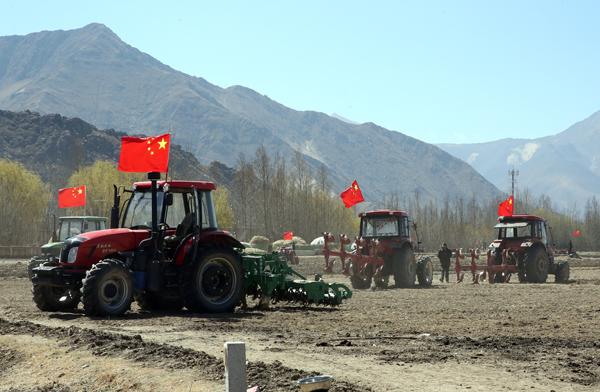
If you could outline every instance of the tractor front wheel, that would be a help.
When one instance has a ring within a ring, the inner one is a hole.
[[[350,270],[351,272],[350,281],[353,289],[361,290],[370,288],[372,283],[373,276],[371,264],[366,266],[363,271],[360,271],[358,265],[353,262],[350,262]]]
[[[425,287],[430,287],[433,282],[433,264],[430,257],[423,257],[418,261],[417,266],[417,279],[420,286]]]
[[[85,314],[89,316],[119,316],[124,314],[130,307],[133,297],[133,283],[131,273],[129,270],[121,261],[113,259],[106,259],[92,266],[92,267],[87,273],[81,290],[82,294],[82,300]]]
[[[67,311],[76,309],[78,305],[80,297],[78,292],[75,290],[67,289],[59,287],[34,284],[32,288],[33,300],[38,308],[43,311]]]
[[[410,247],[406,246],[395,252],[393,260],[393,270],[395,285],[397,287],[401,287],[405,288],[414,286],[416,275],[416,264],[413,251]]]
[[[570,266],[568,262],[561,262],[556,266],[555,281],[557,283],[568,283],[570,278]]]
[[[182,290],[182,296],[185,306],[190,310],[198,312],[204,311],[212,313],[220,313],[231,312],[241,301],[243,294],[243,273],[241,261],[234,253],[228,250],[221,250],[213,249],[203,253],[199,260],[190,262],[184,270]]]
[[[549,270],[549,261],[547,253],[543,247],[538,246],[530,249],[526,255],[525,263],[526,277],[526,281],[530,283],[544,283],[546,282]]]

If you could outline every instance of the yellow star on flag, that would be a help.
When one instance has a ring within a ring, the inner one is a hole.
[[[162,137],[161,141],[158,142],[159,146],[159,149],[166,149],[167,142]]]

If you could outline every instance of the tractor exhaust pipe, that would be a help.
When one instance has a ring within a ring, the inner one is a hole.
[[[148,172],[148,178],[151,182],[151,208],[152,218],[151,247],[151,255],[149,259],[147,259],[149,264],[147,265],[148,279],[146,286],[149,291],[158,291],[161,286],[161,278],[160,274],[161,270],[160,266],[159,249],[159,239],[158,216],[157,193],[157,182],[160,178],[160,172]]]
[[[113,196],[113,207],[111,208],[110,223],[110,227],[114,229],[119,227],[119,215],[120,197],[117,186],[113,184],[114,195]]]
[[[157,239],[158,237],[158,217],[157,194],[157,182],[160,178],[160,172],[148,172],[148,178],[151,182],[151,196],[152,230],[152,238]]]

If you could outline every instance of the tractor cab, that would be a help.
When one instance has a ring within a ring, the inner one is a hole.
[[[157,203],[157,222],[163,247],[168,251],[174,251],[184,238],[193,233],[202,230],[216,230],[218,226],[217,220],[213,204],[211,191],[215,189],[215,185],[211,182],[197,181],[158,181],[156,195]],[[120,227],[135,230],[152,230],[153,226],[152,209],[152,195],[151,182],[135,182],[130,198],[126,202],[120,222]]]
[[[514,216],[499,217],[499,223],[493,227],[498,230],[497,240],[493,241],[495,245],[501,245],[506,248],[522,247],[524,243],[530,246],[534,243],[538,243],[547,248],[551,247],[549,228],[545,220],[539,217],[531,215],[512,215]]]
[[[410,231],[409,218],[407,213],[403,211],[383,210],[376,210],[363,213],[359,215],[361,219],[360,230],[360,236],[364,238],[373,239],[410,239]]]

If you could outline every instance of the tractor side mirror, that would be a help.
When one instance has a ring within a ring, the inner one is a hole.
[[[171,193],[167,193],[169,194],[166,194],[165,204],[168,206],[172,206],[173,204],[173,194]]]

